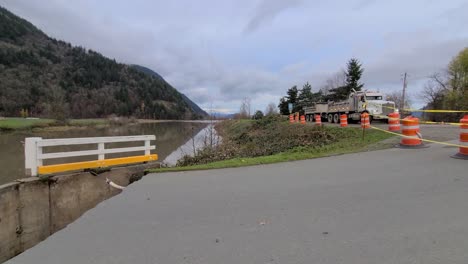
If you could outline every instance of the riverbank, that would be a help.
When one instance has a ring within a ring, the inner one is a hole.
[[[163,120],[143,119],[121,118],[111,118],[81,119],[73,119],[69,120],[64,124],[53,119],[31,118],[0,118],[0,132],[7,132],[31,130],[36,131],[65,131],[69,129],[92,127],[101,127],[113,125],[143,124],[150,123],[163,123],[174,122],[181,123],[179,122],[192,123],[211,123],[218,122],[215,120]]]
[[[112,122],[107,119],[73,119],[64,124],[57,121],[53,119],[31,118],[2,118],[0,121],[0,131],[7,131],[5,132],[16,131],[28,130],[53,129],[64,130],[68,128],[78,127],[95,126],[103,126],[108,125]]]
[[[329,126],[321,127],[310,125],[290,124],[279,119],[257,121],[245,120],[226,121],[219,123],[216,127],[223,139],[220,145],[215,147],[207,146],[197,153],[194,157],[186,156],[178,162],[177,166],[152,170],[149,172],[187,171],[191,170],[212,169],[247,166],[308,159],[329,156],[387,148],[393,145],[392,135],[372,129],[367,130],[363,139],[361,128],[342,128]]]

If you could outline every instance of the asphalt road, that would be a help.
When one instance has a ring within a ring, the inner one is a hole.
[[[352,264],[423,263],[466,264],[468,259],[468,161],[453,159],[448,156],[457,152],[456,148],[433,145],[429,148],[416,150],[392,149],[295,162],[242,168],[176,173],[153,174],[132,185],[121,194],[102,203],[78,220],[40,244],[6,263],[38,264],[131,263],[147,264],[194,263],[206,264],[275,263],[334,264],[341,263]]]

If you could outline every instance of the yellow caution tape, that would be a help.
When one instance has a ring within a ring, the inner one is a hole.
[[[458,126],[463,125],[462,123],[446,122],[438,122],[428,121],[424,121],[420,120],[419,123],[422,124],[432,124],[449,125]],[[383,117],[388,118],[388,116],[378,115],[374,115],[378,117]],[[399,121],[405,120],[400,118],[397,120],[401,120]],[[395,119],[397,118],[393,118],[391,119]]]
[[[468,113],[468,110],[429,110],[411,109],[402,109],[399,111],[406,112],[422,112],[439,113]],[[393,107],[381,106],[388,109],[393,109],[393,110],[397,109]]]
[[[421,124],[434,124],[449,125],[459,126],[463,124],[461,123],[445,122],[441,122],[425,121],[420,121]]]
[[[440,144],[450,146],[456,147],[467,148],[467,146],[455,144],[445,142],[441,142],[432,140],[425,139],[421,139],[421,141],[432,143]],[[372,126],[371,127],[372,129],[376,129],[376,130],[384,132],[395,135],[403,137],[404,135],[397,133],[389,131]]]
[[[427,110],[409,109],[403,109],[403,111],[412,112],[422,112],[439,113],[468,113],[468,110]]]

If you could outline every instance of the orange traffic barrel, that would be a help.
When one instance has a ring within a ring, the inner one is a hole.
[[[305,116],[303,115],[301,115],[300,118],[300,123],[302,124],[306,124]]]
[[[401,127],[403,135],[399,145],[401,147],[408,148],[412,148],[425,147],[425,146],[422,141],[422,137],[420,133],[419,120],[418,118],[412,116],[408,116],[402,120],[402,127]]]
[[[290,114],[289,117],[289,121],[290,123],[294,123],[295,122],[294,117],[294,115]]]
[[[361,128],[365,129],[370,128],[370,121],[369,114],[365,112],[361,114]]]
[[[340,127],[347,127],[348,125],[348,119],[346,114],[342,114],[341,116],[340,114]]]
[[[459,153],[456,154],[451,157],[462,159],[467,159],[468,161],[468,115],[465,115],[460,121],[460,139],[459,144],[465,147],[460,147],[459,149]]]
[[[388,115],[388,123],[389,125],[388,130],[391,131],[399,131],[400,129],[400,114],[397,112],[393,112]]]
[[[315,116],[315,124],[319,126],[321,126],[322,122],[321,124],[321,115],[317,114]]]

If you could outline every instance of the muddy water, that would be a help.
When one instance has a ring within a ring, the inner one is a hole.
[[[24,149],[23,142],[26,137],[59,138],[93,137],[106,136],[152,135],[156,135],[156,151],[153,152],[159,155],[159,161],[163,161],[169,157],[167,163],[171,164],[175,163],[180,156],[189,152],[188,147],[193,142],[192,138],[197,138],[195,146],[200,146],[200,138],[205,134],[204,129],[210,124],[201,122],[164,122],[162,123],[148,123],[124,126],[99,128],[80,128],[63,131],[20,132],[0,133],[0,185],[12,181],[16,179],[25,177],[24,168]],[[54,151],[96,149],[96,145],[80,145],[82,146],[65,147],[61,147],[53,149],[45,149],[44,152]],[[75,158],[73,161],[91,160],[96,159],[96,156]],[[67,160],[53,160],[45,162],[44,165],[68,161]],[[129,146],[135,146],[135,144],[125,144],[118,147]],[[109,155],[109,157],[114,157],[119,155]],[[112,145],[108,146],[105,147],[113,147]]]

